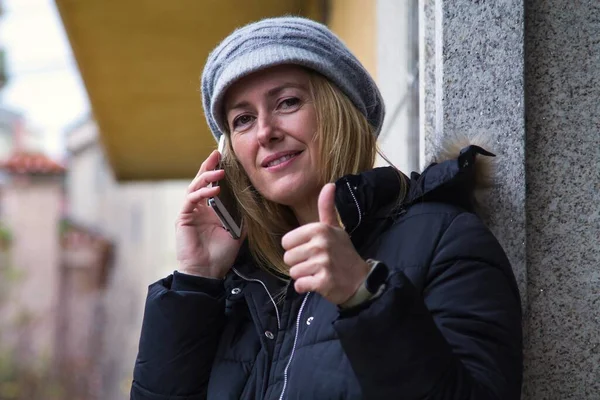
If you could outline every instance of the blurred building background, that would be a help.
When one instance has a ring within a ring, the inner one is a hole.
[[[327,24],[347,43],[379,83],[388,111],[379,143],[386,156],[405,173],[422,168],[445,140],[479,135],[498,156],[496,184],[489,197],[490,226],[509,254],[522,292],[525,327],[525,380],[522,393],[526,399],[597,399],[600,392],[600,313],[600,113],[600,4],[595,0],[508,0],[500,2],[453,0],[268,0],[172,1],[144,0],[125,2],[55,0],[3,0],[0,33],[0,142],[0,399],[69,399],[127,400],[148,284],[175,270],[174,222],[189,183],[204,158],[216,147],[204,120],[199,93],[199,76],[208,52],[235,27],[263,17],[287,14],[304,15]],[[49,17],[69,36],[53,54],[50,33],[35,37],[33,27],[44,27]],[[31,40],[15,29],[15,20],[28,24]]]
[[[101,350],[93,360],[100,369],[101,384],[97,396],[101,399],[115,399],[126,398],[132,371],[132,363],[137,353],[140,326],[147,285],[176,270],[174,222],[189,182],[180,180],[116,182],[101,143],[97,123],[88,118],[73,126],[68,132],[66,141],[69,157],[66,185],[69,204],[69,217],[85,226],[93,227],[112,241],[115,246],[108,269],[108,284],[103,287],[103,298],[99,306],[103,315]]]

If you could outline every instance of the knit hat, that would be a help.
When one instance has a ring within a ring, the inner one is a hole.
[[[323,75],[336,85],[352,102],[374,128],[374,132],[377,137],[382,127],[385,112],[383,99],[373,79],[358,60],[349,50],[343,42],[324,25],[308,19],[299,17],[279,17],[260,20],[237,29],[221,42],[209,55],[202,76],[202,97],[206,118],[216,140],[226,131],[222,104],[225,92],[233,83],[243,77],[259,70],[278,65],[291,64],[302,66],[314,70]]]

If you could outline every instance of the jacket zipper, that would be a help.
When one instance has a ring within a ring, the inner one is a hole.
[[[349,234],[350,235],[359,227],[362,221],[362,212],[360,208],[359,204],[350,184],[348,180],[346,179],[345,181],[351,195],[354,201],[357,208],[358,214],[358,222],[357,224],[352,230]]]
[[[283,400],[288,380],[288,371],[294,356],[295,350],[296,348],[299,331],[301,316],[306,303],[309,296],[311,292],[308,292],[305,297],[303,301],[299,310],[296,322],[296,329],[293,346],[290,357],[286,366],[284,370],[284,382],[281,394],[278,400]]]
[[[256,282],[260,283],[267,293],[269,297],[275,308],[277,320],[278,328],[278,330],[281,330],[281,326],[279,313],[277,305],[266,286],[261,280],[252,278],[248,278],[243,275],[234,268],[232,268],[233,271],[244,280],[252,282]]]

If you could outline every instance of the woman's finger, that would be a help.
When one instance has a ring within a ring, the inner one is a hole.
[[[191,213],[197,207],[200,202],[204,202],[208,198],[218,195],[220,191],[220,187],[216,186],[214,187],[203,187],[193,192],[188,194],[185,199],[181,212],[184,213]]]
[[[198,176],[192,181],[188,187],[188,193],[191,193],[199,189],[199,188],[208,186],[210,183],[218,181],[224,178],[225,174],[223,169],[218,169],[204,172]]]
[[[310,241],[316,237],[323,237],[327,234],[327,230],[331,228],[325,224],[319,222],[317,223],[310,223],[299,227],[291,231],[284,235],[281,241],[282,247],[286,250],[288,250],[301,245]]]
[[[317,274],[320,270],[320,265],[309,260],[300,263],[292,267],[289,272],[291,278],[295,280],[310,276]]]
[[[301,262],[305,261],[313,255],[314,255],[315,251],[311,243],[307,242],[291,249],[285,252],[283,258],[284,263],[291,267],[293,267]]]
[[[297,293],[316,292],[322,295],[324,294],[323,282],[323,278],[320,273],[314,275],[310,275],[302,277],[295,281],[294,285],[294,289],[295,289]]]

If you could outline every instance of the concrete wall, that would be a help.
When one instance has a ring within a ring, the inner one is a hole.
[[[483,133],[498,156],[496,182],[488,201],[491,212],[490,226],[508,253],[517,277],[523,299],[525,338],[525,376],[523,391],[524,399],[597,399],[600,389],[600,312],[598,304],[600,289],[600,69],[600,5],[597,1],[521,0],[483,1],[457,0],[423,0],[420,18],[423,25],[421,98],[422,110],[423,154],[431,158],[442,139],[464,134],[471,136]]]

